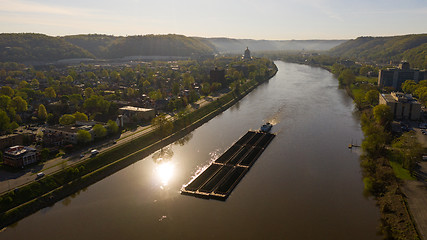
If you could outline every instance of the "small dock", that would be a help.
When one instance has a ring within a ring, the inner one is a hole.
[[[275,136],[275,134],[261,132],[249,131],[243,136],[217,159],[205,170],[181,189],[181,194],[186,195],[190,195],[203,198],[222,200],[225,201],[236,186],[248,171]]]

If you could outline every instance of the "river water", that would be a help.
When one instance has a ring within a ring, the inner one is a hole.
[[[358,150],[348,150],[347,145],[352,141],[360,143],[363,137],[357,117],[353,114],[353,103],[343,90],[338,90],[337,81],[329,72],[319,68],[277,61],[278,70],[277,75],[250,93],[237,104],[194,131],[183,139],[154,154],[67,198],[24,219],[0,233],[0,239],[220,239],[381,239],[376,234],[379,223],[379,212],[373,200],[364,197]],[[222,153],[250,129],[256,130],[265,120],[274,123],[273,132],[278,134],[225,202],[180,195],[180,189],[199,171]]]

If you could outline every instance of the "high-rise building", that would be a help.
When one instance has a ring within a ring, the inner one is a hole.
[[[413,80],[417,83],[422,80],[426,79],[427,75],[426,71],[422,71],[413,69],[410,69],[410,66],[408,62],[402,62],[397,69],[393,69],[381,70],[379,71],[378,82],[378,86],[382,88],[385,87],[391,87],[397,90],[401,90],[401,85],[407,80]]]

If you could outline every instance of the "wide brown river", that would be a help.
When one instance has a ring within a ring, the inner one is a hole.
[[[354,113],[352,100],[338,86],[337,80],[328,71],[303,65],[286,63],[277,61],[278,70],[277,75],[250,93],[237,104],[194,131],[183,139],[159,152],[147,157],[80,192],[34,214],[9,227],[0,233],[0,239],[16,240],[59,239],[248,239],[381,239],[376,234],[379,223],[379,212],[374,201],[363,195],[363,185],[359,160],[360,150],[350,150],[346,147],[351,141],[361,143],[362,134],[358,118]],[[250,129],[258,129],[266,120],[274,124],[272,131],[278,134],[225,202],[180,195],[180,189],[199,171],[222,153]]]

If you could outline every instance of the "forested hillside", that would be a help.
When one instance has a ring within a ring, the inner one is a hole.
[[[91,58],[95,57],[91,53],[58,37],[53,37],[41,34],[27,33],[22,33],[14,34],[4,33],[0,35],[0,62],[17,62],[40,61],[51,61],[70,58]]]
[[[427,34],[420,34],[416,35],[411,35],[388,37],[360,37],[356,39],[348,41],[330,50],[329,54],[343,58],[348,58],[363,61],[374,61],[378,63],[398,62],[404,60],[408,61],[413,67],[422,68],[427,68]]]
[[[109,56],[109,52],[110,48],[115,41],[117,41],[124,37],[116,37],[111,35],[90,34],[86,35],[73,35],[61,37],[66,41],[87,50],[88,51],[98,58],[106,58]]]
[[[195,38],[188,37],[181,35],[176,35],[170,34],[168,35],[156,35],[134,36],[130,36],[118,39],[110,46],[108,56],[111,58],[130,56],[152,56],[156,55],[161,56],[190,56],[193,54],[213,54],[214,50],[206,44]]]
[[[41,34],[25,33],[15,33],[11,34],[0,34],[0,62],[46,62],[64,59],[79,58],[119,58],[129,56],[137,56],[141,55],[150,56],[191,56],[192,54],[201,55],[214,53],[213,46],[196,38],[187,37],[182,35],[152,35],[138,36],[118,37],[114,36],[93,34],[85,35],[76,35],[61,37],[53,37]]]

